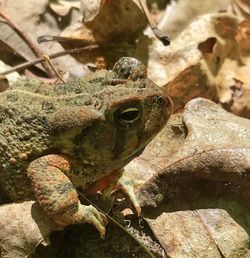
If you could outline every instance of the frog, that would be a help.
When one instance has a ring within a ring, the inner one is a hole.
[[[77,189],[87,190],[97,182],[109,177],[113,179],[103,188],[114,188],[120,186],[128,194],[136,209],[140,212],[140,206],[135,194],[123,173],[125,165],[141,154],[149,142],[157,135],[167,122],[172,112],[172,102],[163,89],[148,79],[145,65],[137,59],[130,57],[123,57],[117,61],[111,70],[100,70],[86,77],[64,83],[54,84],[47,84],[41,81],[28,78],[20,80],[0,94],[0,185],[3,190],[13,201],[18,202],[34,199],[50,218],[58,225],[62,227],[75,224],[86,223],[92,224],[99,232],[101,237],[105,236],[107,219],[104,214],[91,205],[84,205],[80,202]]]

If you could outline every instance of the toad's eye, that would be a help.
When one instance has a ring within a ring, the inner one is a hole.
[[[127,127],[131,125],[139,119],[141,115],[141,110],[139,106],[135,106],[133,107],[129,107],[125,108],[123,107],[118,109],[114,114],[114,118],[117,123],[125,127]]]

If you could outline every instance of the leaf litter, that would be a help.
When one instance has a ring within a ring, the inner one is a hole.
[[[248,118],[250,117],[249,78],[249,12],[249,2],[245,0],[225,1],[203,1],[201,6],[199,1],[174,0],[169,4],[164,1],[148,1],[154,20],[163,33],[167,33],[171,40],[170,46],[164,47],[147,27],[147,22],[138,1],[90,1],[91,5],[86,1],[42,1],[33,9],[34,1],[28,0],[24,4],[9,0],[8,5],[9,14],[29,36],[34,43],[38,36],[49,34],[68,38],[68,42],[59,44],[55,42],[42,43],[39,47],[48,54],[78,46],[81,40],[85,45],[98,44],[100,49],[61,58],[54,61],[54,66],[61,70],[66,80],[75,76],[83,76],[95,69],[109,67],[121,56],[128,55],[141,59],[148,66],[148,76],[157,84],[164,87],[173,100],[175,111],[169,123],[147,148],[143,154],[126,166],[126,173],[138,181],[138,192],[143,208],[144,230],[137,225],[134,230],[139,229],[138,237],[147,231],[148,236],[142,240],[150,248],[158,242],[163,247],[153,251],[157,257],[165,257],[164,251],[169,257],[199,257],[201,253],[208,257],[249,257],[249,170],[250,126]],[[48,254],[63,257],[77,257],[84,254],[88,257],[109,257],[108,249],[114,252],[120,249],[120,256],[128,254],[138,257],[146,257],[138,246],[123,245],[130,240],[121,237],[122,245],[112,235],[108,235],[105,244],[98,239],[97,233],[86,225],[71,228],[60,231],[41,211],[34,209],[34,202],[1,206],[0,211],[3,228],[0,237],[2,257],[26,257],[38,247],[34,257],[44,257]],[[2,54],[11,53],[22,59],[31,60],[35,58],[25,42],[20,41],[12,31],[13,39],[22,42],[17,46],[13,45],[4,32],[0,39]],[[51,246],[43,247],[39,243],[47,244],[49,235],[52,241]],[[0,86],[2,91],[7,87],[9,82],[5,80]],[[3,61],[8,64],[13,65],[8,54]],[[30,69],[26,68],[21,74],[30,75]],[[44,72],[36,71],[36,76],[44,77]],[[33,219],[34,211],[38,212],[39,220]],[[126,220],[131,221],[130,215],[123,211]],[[215,101],[218,105],[210,101],[196,97],[202,97]],[[94,252],[93,246],[101,247]],[[146,238],[150,235],[151,240],[147,243]],[[24,7],[26,12],[19,12]],[[245,117],[240,118],[230,113]],[[62,248],[62,242],[67,248]]]

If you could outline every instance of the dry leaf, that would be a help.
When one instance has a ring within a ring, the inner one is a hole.
[[[172,1],[168,6],[167,4],[166,10],[164,14],[159,23],[159,28],[168,34],[171,40],[173,40],[193,22],[200,16],[206,14],[218,13],[227,10],[231,5],[231,0],[225,0],[221,1],[213,0],[202,0],[204,1],[196,0],[191,1],[187,0],[180,0],[178,1]]]
[[[87,63],[90,62],[95,63],[96,59],[102,57],[105,61],[108,60],[111,64],[115,62],[122,56],[131,56],[133,51],[135,51],[136,42],[135,41],[138,36],[145,27],[146,27],[147,23],[144,15],[133,1],[129,0],[117,0],[113,1],[106,1],[105,3],[93,20],[83,23],[79,20],[62,32],[61,36],[68,38],[68,42],[62,43],[65,48],[74,47],[78,46],[80,44],[99,44],[100,49],[79,54],[74,56],[83,63]]]
[[[197,257],[201,253],[208,257],[221,257],[221,253],[225,257],[247,257],[250,253],[249,247],[250,239],[248,234],[249,230],[249,225],[242,222],[249,220],[250,196],[250,121],[230,114],[214,103],[208,100],[197,98],[187,103],[183,116],[183,124],[174,124],[167,126],[160,134],[146,149],[139,159],[143,161],[140,170],[143,174],[143,166],[147,163],[146,172],[150,167],[152,177],[138,190],[137,194],[144,211],[143,216],[149,224],[153,232],[170,257]],[[177,137],[169,137],[169,132],[171,127],[179,130],[179,135],[182,139],[175,144]],[[170,146],[174,146],[172,155]]]
[[[81,13],[83,16],[83,22],[85,22],[92,21],[96,16],[99,12],[102,7],[106,1],[107,0],[86,0],[82,0],[80,1],[81,7]]]
[[[177,38],[172,41],[170,46],[166,48],[159,42],[155,40],[151,48],[148,65],[148,72],[151,79],[156,83],[161,86],[165,85],[176,79],[179,74],[190,67],[197,65],[202,65],[202,69],[206,69],[203,64],[203,59],[205,58],[199,49],[199,45],[207,41],[208,39],[213,38],[224,46],[228,40],[217,28],[221,24],[220,20],[224,20],[225,24],[230,21],[233,28],[236,32],[238,19],[236,17],[226,14],[212,14],[198,17],[195,21],[188,26]],[[221,53],[223,60],[225,59],[227,49],[226,49]],[[204,72],[210,77],[210,74],[205,70]],[[214,46],[209,42],[211,48]]]
[[[184,122],[187,129],[187,137],[179,149],[167,164],[163,155],[161,156],[162,162],[158,159],[154,163],[154,158],[150,159],[149,163],[157,165],[158,173],[141,188],[139,194],[144,201],[155,205],[165,195],[159,191],[165,188],[167,192],[171,187],[171,183],[174,182],[173,187],[181,183],[188,184],[191,180],[196,178],[219,181],[225,181],[246,186],[250,184],[250,174],[248,170],[250,165],[249,155],[250,151],[250,121],[233,115],[227,112],[214,103],[208,100],[198,98],[191,101],[186,105],[183,117]],[[143,154],[144,159],[149,160],[149,151]],[[152,192],[151,186],[156,187]],[[161,146],[164,154],[164,145]],[[247,190],[246,196],[250,194]]]
[[[22,258],[27,257],[34,252],[35,248],[41,243],[48,244],[48,238],[51,232],[59,229],[57,225],[45,214],[38,204],[37,204],[32,201],[16,204],[9,204],[0,206],[0,229],[0,242],[1,258]]]
[[[80,9],[81,10],[82,20],[85,22],[93,20],[100,10],[100,9],[104,4],[107,1],[105,0],[59,0],[55,2],[56,1],[50,0],[50,4],[49,5],[52,10],[56,13],[61,16],[64,16],[68,14],[72,8]]]
[[[239,25],[236,36],[235,35],[235,40],[236,40],[240,48],[244,51],[249,51],[250,49],[250,21],[248,20],[246,20],[239,24]]]
[[[4,91],[9,87],[9,83],[7,79],[8,78],[1,78],[0,76],[0,93]]]
[[[250,17],[250,4],[249,0],[233,0],[232,3],[232,12],[234,12],[238,16],[245,19],[249,19]]]
[[[146,219],[152,230],[169,257],[201,257],[211,257],[215,258],[228,257],[240,258],[244,257],[247,258],[250,254],[249,246],[250,240],[246,231],[236,222],[232,218],[225,210],[219,209],[201,209],[193,211],[189,210],[163,213],[155,219]]]
[[[80,0],[76,1],[59,0],[57,1],[50,1],[49,7],[56,13],[61,16],[65,16],[66,15],[70,12],[72,8],[75,8],[80,9]]]
[[[16,72],[14,72],[12,73],[2,77],[0,75],[0,92],[2,92],[6,90],[9,86],[10,85],[12,84],[19,79],[20,79],[21,76]],[[9,69],[10,67],[0,60],[0,73],[5,71]]]
[[[48,0],[32,1],[34,0],[26,0],[22,2],[14,0],[8,0],[7,9],[10,17],[18,24],[22,31],[28,34],[28,35],[33,42],[36,42],[38,37],[42,35],[57,35],[61,32],[62,28],[69,26],[76,18],[80,16],[80,10],[75,9],[75,10],[70,17],[60,17],[60,19],[48,10]],[[52,61],[56,68],[73,77],[83,77],[88,71],[87,67],[76,60],[72,57],[68,55],[62,57],[54,59]],[[47,54],[55,53],[64,50],[61,45],[57,44],[45,43],[38,46]]]
[[[200,96],[212,99],[222,104],[224,108],[238,115],[246,117],[250,117],[250,100],[249,79],[248,72],[250,68],[249,39],[248,33],[249,29],[249,23],[245,21],[241,23],[237,17],[226,14],[214,14],[202,16],[194,22],[174,40],[168,48],[164,48],[156,40],[152,48],[148,65],[148,69],[149,77],[155,82],[160,85],[165,86],[168,93],[173,99],[175,110],[181,109],[190,99]]]
[[[6,56],[7,52],[12,54],[11,62],[13,60],[13,56],[16,55],[16,59],[18,55],[20,59],[29,60],[29,61],[34,59],[37,58],[30,48],[24,41],[7,23],[3,22],[5,20],[1,19],[0,26],[0,51],[1,55],[6,57],[5,59],[9,59]],[[38,65],[36,66],[43,70],[42,65]]]
[[[140,4],[139,0],[132,0],[138,7],[142,10],[141,4]],[[143,0],[143,1],[144,1],[145,0]]]

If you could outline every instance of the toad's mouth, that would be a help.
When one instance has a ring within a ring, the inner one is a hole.
[[[145,148],[145,147],[146,146],[142,147],[131,153],[125,157],[121,160],[117,159],[117,163],[118,167],[115,169],[119,168],[122,168],[123,167],[133,160],[135,158],[141,155],[143,152]]]
[[[143,148],[138,149],[136,152],[131,155],[130,156],[131,159],[135,159],[133,158],[140,156],[143,152],[145,148],[146,147],[141,147]]]

